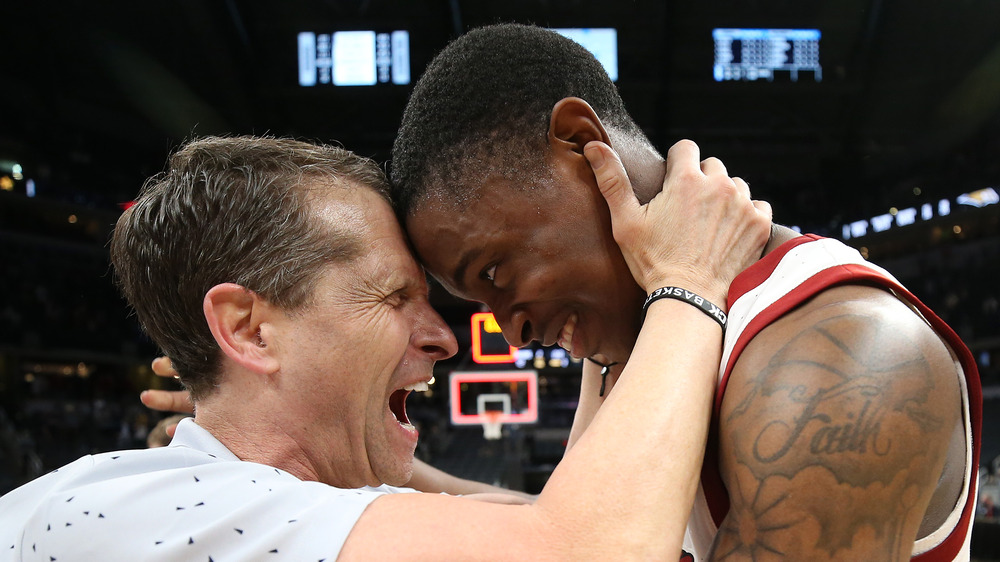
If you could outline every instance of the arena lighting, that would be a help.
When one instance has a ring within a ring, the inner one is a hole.
[[[30,373],[25,374],[26,380],[30,376],[33,380],[35,375],[43,374],[45,375],[76,376],[82,378],[87,378],[96,371],[96,367],[83,362],[80,362],[75,365],[67,363],[37,363],[25,366],[30,368]]]
[[[760,79],[774,81],[777,76],[786,76],[793,82],[798,82],[799,72],[811,72],[816,82],[822,81],[822,70],[819,57],[819,43],[822,33],[816,29],[759,29],[717,28],[712,32],[715,48],[715,60],[713,68],[713,76],[716,81],[740,80],[753,81]]]
[[[472,358],[475,363],[482,364],[488,364],[511,363],[515,361],[515,356],[518,351],[514,346],[510,346],[503,337],[499,326],[493,314],[489,312],[482,312],[471,315]]]
[[[916,208],[906,208],[908,209],[899,210],[896,214],[896,225],[901,227],[903,226],[907,226],[916,222],[917,211]]]
[[[873,231],[877,233],[887,230],[891,227],[893,220],[892,214],[883,214],[871,218],[870,223]]]
[[[951,202],[947,199],[943,199],[938,202],[938,216],[946,216],[950,214],[951,210]]]
[[[297,35],[298,55],[298,73],[300,86],[309,87],[320,85],[349,86],[370,86],[381,84],[405,85],[410,83],[409,32],[404,30],[385,31],[359,30],[328,33],[302,32]]]
[[[1000,203],[1000,196],[994,188],[990,187],[960,195],[955,199],[958,204],[971,206],[979,208],[985,207],[989,205]]]
[[[931,204],[928,203],[921,206],[921,219],[926,220],[930,220],[933,216],[933,208]]]
[[[940,199],[936,204],[930,203],[924,203],[919,208],[913,207],[900,209],[892,206],[887,213],[874,216],[869,219],[850,222],[841,225],[841,237],[844,241],[863,237],[872,233],[881,233],[893,228],[906,227],[921,221],[928,221],[936,217],[945,217],[951,214],[953,204],[962,205],[977,208],[981,208],[1000,203],[1000,194],[993,186],[958,195],[954,200],[948,199]]]

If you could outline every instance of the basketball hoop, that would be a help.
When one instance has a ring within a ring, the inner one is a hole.
[[[484,438],[488,440],[497,440],[502,438],[502,423],[500,419],[503,412],[499,410],[483,411],[483,419],[486,420],[482,422]]]
[[[484,439],[495,440],[505,439],[502,426],[538,423],[538,388],[536,371],[485,371],[483,372],[452,372],[449,376],[449,406],[452,424],[459,426],[483,425]]]

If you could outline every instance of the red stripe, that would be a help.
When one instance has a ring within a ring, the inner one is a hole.
[[[730,507],[729,498],[719,470],[718,445],[718,414],[725,389],[734,362],[750,340],[765,326],[777,319],[778,314],[771,314],[770,308],[761,313],[742,333],[735,346],[716,393],[712,424],[709,429],[708,442],[702,469],[702,485],[710,512],[717,527],[721,524]],[[807,234],[785,242],[738,275],[731,284],[727,299],[727,307],[730,311],[734,302],[763,283],[769,278],[785,256],[794,248],[805,243],[822,239],[818,235]],[[785,298],[794,298],[795,290]],[[799,302],[808,298],[807,294]]]
[[[769,278],[785,255],[794,248],[804,243],[823,239],[823,237],[811,234],[807,234],[795,238],[784,243],[769,253],[760,260],[739,274],[730,285],[727,301],[729,306],[748,292],[752,290]]]
[[[755,316],[742,332],[734,346],[715,395],[712,424],[709,436],[710,441],[702,471],[702,483],[708,505],[715,524],[719,526],[729,510],[730,502],[719,470],[718,455],[718,438],[719,418],[722,402],[729,378],[736,362],[747,345],[763,329],[797,306],[833,284],[847,280],[854,281],[854,272],[844,266],[834,266],[816,274],[786,294]],[[861,268],[861,272],[875,274],[866,268]]]
[[[964,370],[967,383],[972,431],[972,459],[973,479],[980,456],[982,401],[981,385],[975,361],[970,352],[951,328],[911,293],[881,273],[859,264],[843,264],[826,269],[813,276],[758,314],[746,327],[737,341],[727,364],[716,395],[710,439],[702,472],[702,483],[708,505],[716,527],[721,524],[731,505],[718,466],[718,426],[722,400],[730,375],[739,356],[751,340],[764,328],[809,298],[826,289],[839,284],[872,284],[892,289],[916,307],[941,337],[946,340],[957,356]],[[976,499],[970,484],[970,490],[959,522],[943,542],[929,551],[912,559],[918,562],[936,562],[954,559],[962,549],[972,517]],[[730,303],[764,281],[774,270],[777,264],[768,259],[780,250],[782,258],[791,248],[820,237],[803,236],[786,243],[757,263],[764,265],[758,271],[757,264],[744,272],[730,290]]]
[[[972,484],[978,476],[978,469],[980,458],[982,416],[982,390],[977,365],[970,351],[951,328],[932,311],[903,288],[901,292],[916,306],[932,325],[947,341],[957,356],[965,372],[968,390],[972,444],[971,471],[968,496],[959,522],[946,539],[942,543],[928,551],[911,559],[918,562],[939,562],[950,561],[957,557],[962,548],[974,515],[976,499]]]

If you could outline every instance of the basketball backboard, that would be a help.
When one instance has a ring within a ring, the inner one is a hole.
[[[536,423],[538,418],[538,376],[536,371],[529,370],[519,371],[497,371],[455,372],[451,373],[449,383],[449,396],[452,423],[456,425],[480,425],[484,423],[519,424]]]

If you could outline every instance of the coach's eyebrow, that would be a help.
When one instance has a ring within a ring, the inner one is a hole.
[[[467,270],[470,264],[482,254],[482,248],[474,248],[463,255],[454,269],[452,275],[452,279],[456,290],[463,294],[467,294],[467,286],[465,280],[467,274]]]

